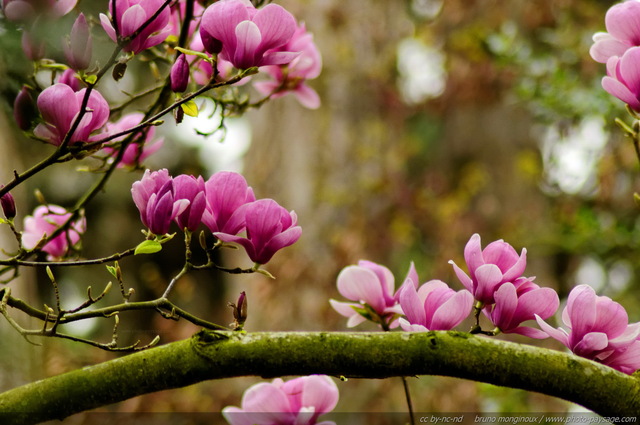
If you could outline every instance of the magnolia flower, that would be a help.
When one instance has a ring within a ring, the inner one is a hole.
[[[461,323],[471,312],[474,300],[470,292],[466,290],[454,291],[445,283],[439,280],[432,280],[425,283],[417,289],[411,280],[407,280],[399,290],[399,301],[406,318],[400,318],[399,323],[403,330],[410,331],[451,330]]]
[[[621,57],[613,56],[607,62],[607,75],[602,80],[602,87],[609,93],[626,103],[634,110],[640,111],[640,71],[640,47],[632,47],[625,52]]]
[[[24,222],[24,229],[22,233],[22,244],[25,249],[31,250],[37,247],[45,237],[52,235],[54,232],[71,218],[72,214],[62,207],[55,205],[48,205],[46,206],[38,206],[34,211],[33,215],[25,217]],[[48,259],[57,259],[65,256],[71,247],[76,246],[80,240],[80,235],[86,231],[86,222],[84,217],[70,224],[69,228],[39,248],[48,254]]]
[[[464,256],[470,276],[460,269],[454,262],[450,261],[458,278],[462,283],[474,296],[476,300],[486,305],[494,303],[494,293],[502,284],[513,281],[521,276],[526,266],[526,248],[519,256],[513,247],[502,240],[495,241],[486,246],[484,250],[481,249],[481,240],[479,234],[474,234],[464,248]]]
[[[213,4],[206,9],[201,19],[200,33],[205,49],[211,53],[219,53],[221,58],[231,62],[236,68],[245,69],[256,66],[273,65],[279,65],[291,62],[299,53],[285,51],[281,49],[292,37],[296,30],[295,18],[281,6],[270,4],[258,10],[247,0],[222,0]]]
[[[35,18],[41,14],[46,14],[53,18],[57,18],[66,15],[75,7],[77,0],[2,0],[2,8],[4,15],[8,20],[15,21],[23,21]]]
[[[232,406],[223,408],[222,413],[229,424],[234,425],[328,425],[336,423],[328,421],[318,422],[319,416],[333,410],[339,398],[338,389],[332,379],[324,375],[311,375],[290,380],[286,382],[279,378],[274,380],[270,383],[259,383],[246,390],[242,398],[241,408]]]
[[[313,110],[320,106],[320,99],[316,91],[307,85],[306,81],[318,77],[322,67],[322,59],[320,53],[314,43],[312,35],[306,31],[306,27],[302,24],[296,31],[290,41],[280,49],[285,51],[302,52],[287,65],[277,66],[273,65],[263,67],[260,71],[264,71],[272,77],[273,81],[263,81],[254,83],[254,87],[263,94],[275,98],[286,95],[288,93],[293,93],[302,105]]]
[[[389,269],[381,265],[368,261],[361,260],[355,265],[345,267],[337,277],[337,288],[341,295],[356,303],[342,302],[331,299],[330,304],[338,313],[348,318],[347,327],[354,327],[368,319],[373,320],[384,327],[394,328],[398,326],[397,316],[403,314],[402,309],[399,304],[399,290],[394,293],[395,286],[394,277]],[[415,268],[412,262],[405,280],[405,284],[410,284],[415,288],[418,284],[418,278]],[[369,307],[383,322],[370,317],[371,312],[367,311]]]
[[[126,147],[118,167],[135,167],[141,162],[161,148],[163,144],[163,138],[159,138],[154,141],[155,131],[155,127],[151,126],[146,128],[146,132],[144,137],[144,141],[132,142]],[[135,112],[126,115],[116,122],[106,124],[105,128],[107,134],[116,134],[130,129],[140,124],[144,118],[144,113]],[[119,152],[119,148],[108,147],[104,147],[103,152],[112,157],[115,158]],[[126,136],[124,135],[113,139],[114,142],[122,141]]]
[[[186,228],[193,233],[201,223],[202,216],[206,206],[205,189],[205,183],[202,177],[196,177],[189,175],[180,175],[173,178],[174,200],[187,200],[189,204],[184,211],[175,217],[175,220],[181,230]]]
[[[86,19],[83,13],[80,13],[72,28],[69,36],[64,44],[64,53],[68,63],[73,69],[78,70],[85,69],[89,67],[91,61],[92,51],[92,39]]]
[[[232,234],[217,232],[213,235],[224,242],[231,242],[239,244],[243,247],[252,261],[257,264],[266,264],[278,250],[291,245],[300,238],[302,230],[297,224],[297,217],[294,211],[289,212],[271,199],[263,199],[248,203],[244,209],[246,232],[246,238]]]
[[[57,83],[40,92],[37,101],[37,105],[45,122],[38,125],[34,130],[35,135],[57,146],[61,144],[69,131],[80,112],[86,89],[82,89],[76,92],[68,85]],[[69,144],[92,141],[95,137],[90,135],[105,125],[109,117],[110,112],[108,103],[97,90],[93,89],[90,93],[86,109],[79,124],[71,136]]]
[[[563,323],[568,327],[569,332],[562,328],[553,328],[536,314],[536,320],[542,331],[560,342],[571,350],[576,355],[597,361],[625,373],[630,374],[640,367],[640,342],[638,338],[640,334],[640,323],[629,324],[627,314],[624,308],[618,303],[605,296],[597,296],[592,288],[587,285],[578,285],[570,292],[566,306],[562,313]]]
[[[210,229],[212,233],[220,232],[225,234],[234,235],[239,234],[245,227],[245,208],[248,203],[255,201],[255,197],[252,189],[248,186],[246,181],[243,176],[237,173],[223,171],[218,172],[211,176],[205,184],[206,200],[206,208],[202,218],[203,223]]]
[[[153,17],[164,4],[164,0],[114,0],[109,0],[109,16],[100,13],[101,25],[109,37],[115,42],[131,36],[143,26],[147,21]],[[167,38],[171,30],[168,25],[171,11],[168,7],[164,7],[160,13],[136,36],[122,47],[124,51],[137,53],[161,43]],[[112,13],[115,9],[116,13],[115,20],[117,26],[112,23],[114,18]]]
[[[35,101],[33,99],[27,86],[23,86],[21,90],[14,101],[13,110],[14,119],[21,130],[26,130],[30,129],[33,121],[38,114]]]
[[[141,220],[146,227],[155,235],[163,235],[169,233],[170,223],[190,205],[189,201],[185,199],[178,199],[174,197],[174,191],[173,182],[166,169],[153,172],[146,170],[141,180],[133,183],[131,190],[134,202],[140,213]]]
[[[613,5],[607,12],[605,18],[605,24],[608,32],[600,32],[595,34],[593,38],[594,43],[590,50],[591,57],[598,62],[607,63],[609,59],[614,56],[621,56],[630,48],[636,46],[640,46],[640,2],[636,1],[626,1]]]
[[[485,313],[496,327],[503,333],[515,333],[538,339],[549,337],[545,332],[530,327],[520,326],[524,321],[535,320],[535,314],[544,319],[552,316],[559,307],[559,299],[557,294],[552,288],[541,288],[530,279],[521,278],[512,283],[508,282],[500,286],[494,295],[496,305],[484,309]]]

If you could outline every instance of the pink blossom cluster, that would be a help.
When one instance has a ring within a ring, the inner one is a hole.
[[[205,182],[201,176],[181,175],[172,178],[166,169],[152,172],[147,170],[141,180],[134,183],[131,190],[134,202],[140,213],[141,220],[151,233],[160,236],[168,233],[173,222],[182,230],[194,231],[203,223],[219,241],[239,244],[243,247],[252,261],[257,264],[266,264],[277,251],[296,242],[301,235],[301,227],[297,225],[297,217],[294,211],[288,211],[272,199],[256,199],[252,190],[247,184],[246,180],[238,173],[222,171],[214,174]]]
[[[43,241],[50,236],[61,227],[72,217],[72,213],[60,206],[56,205],[41,205],[36,208],[31,216],[26,216],[24,220],[24,229],[22,233],[22,245],[24,249],[31,250],[37,248],[46,253],[49,260],[59,259],[67,255],[71,249],[76,248],[80,240],[80,236],[86,231],[86,221],[83,217],[77,220],[71,222],[69,226],[57,236],[43,244]]]
[[[275,379],[270,383],[259,383],[249,388],[244,392],[240,408],[234,406],[226,407],[221,412],[229,424],[234,425],[336,425],[331,421],[318,421],[320,416],[333,410],[337,403],[339,397],[338,388],[331,378],[325,375],[311,375],[292,379],[286,382],[279,378]]]
[[[631,0],[613,5],[607,12],[605,18],[605,25],[608,32],[598,32],[593,37],[594,43],[590,50],[591,57],[598,62],[606,63],[607,75],[602,80],[602,85],[605,90],[627,104],[636,111],[640,113],[640,51],[640,2],[636,0]]]

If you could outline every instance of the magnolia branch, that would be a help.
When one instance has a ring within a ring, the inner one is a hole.
[[[42,380],[0,394],[0,418],[7,424],[29,424],[52,419],[62,419],[75,413],[122,401],[143,394],[191,385],[205,380],[250,376],[269,378],[292,375],[324,374],[342,378],[385,378],[397,376],[441,375],[461,378],[538,392],[580,404],[603,416],[636,416],[640,410],[640,380],[603,365],[567,353],[452,331],[416,333],[395,332],[381,333],[321,332],[297,333],[255,333],[202,331],[190,339],[153,348],[100,364]]]

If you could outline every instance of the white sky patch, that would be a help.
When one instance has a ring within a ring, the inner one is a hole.
[[[596,175],[598,162],[602,155],[608,139],[608,134],[605,130],[603,121],[601,117],[586,117],[578,125],[570,127],[567,131],[561,131],[558,125],[550,126],[542,137],[541,148],[546,178],[552,187],[569,194],[588,194],[597,189],[597,182]]]
[[[442,8],[443,4],[443,0],[412,0],[411,5],[411,9],[413,13],[424,19],[434,19],[440,12]]]
[[[213,102],[209,99],[198,99],[196,101],[200,110],[198,117],[185,116],[183,122],[171,130],[171,137],[183,144],[198,148],[200,162],[206,169],[209,175],[221,170],[241,172],[243,167],[243,157],[251,144],[251,128],[246,118],[225,118],[225,124],[226,130],[222,129],[217,130],[221,119],[219,112],[215,111]],[[209,136],[203,136],[197,133],[214,133]]]
[[[398,86],[404,101],[409,104],[418,104],[426,100],[440,96],[444,91],[446,84],[445,56],[439,49],[429,46],[417,38],[410,37],[400,41],[397,50],[397,67],[399,74]]]

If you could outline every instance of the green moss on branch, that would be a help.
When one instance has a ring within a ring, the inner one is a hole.
[[[124,400],[146,393],[185,386],[206,380],[252,375],[266,377],[313,374],[317,373],[356,378],[383,378],[395,376],[432,375],[451,376],[544,393],[580,404],[604,416],[619,415],[637,415],[640,410],[640,380],[591,361],[566,353],[456,332],[393,333],[241,333],[202,331],[189,340],[172,343],[93,366],[35,382],[0,394],[0,423],[23,424],[63,418],[75,413]]]

